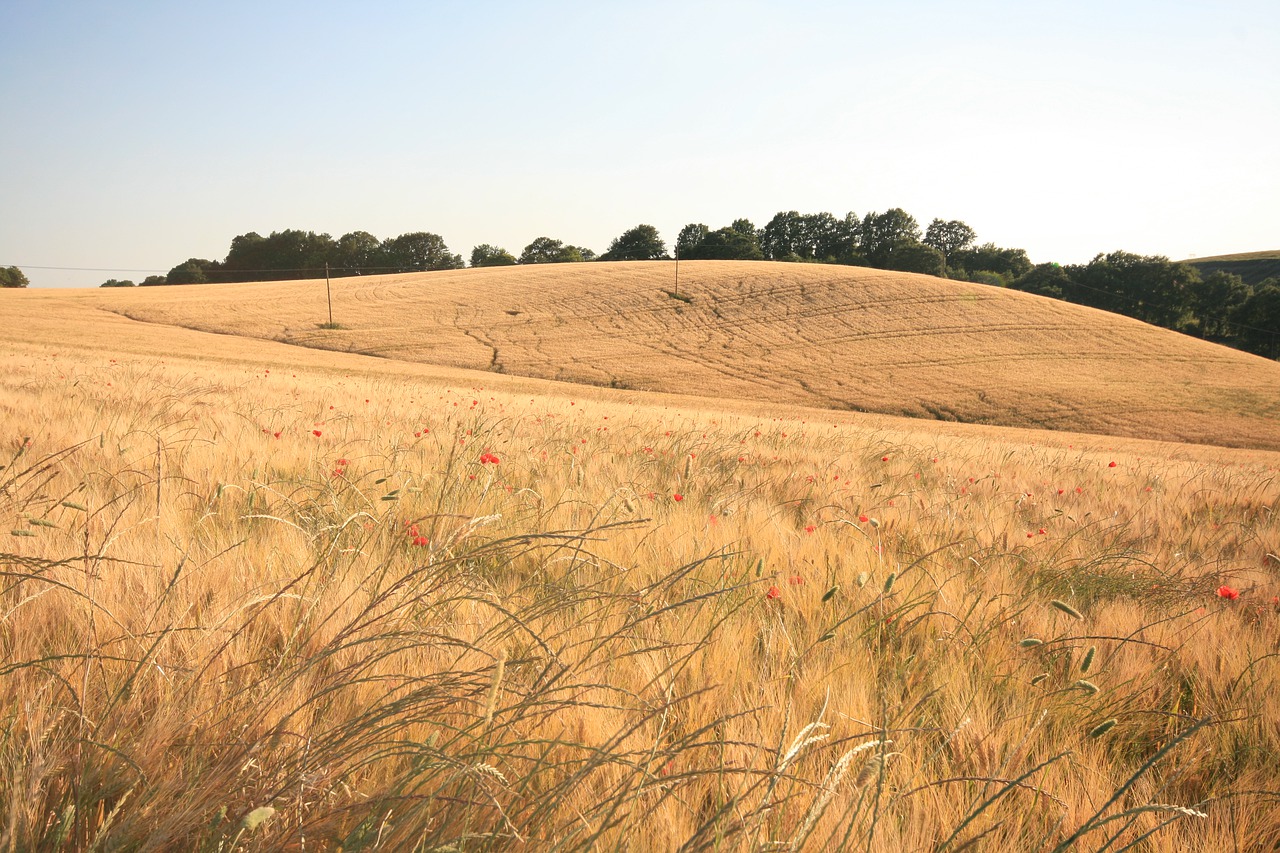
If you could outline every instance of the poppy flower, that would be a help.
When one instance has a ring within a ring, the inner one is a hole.
[[[1117,467],[1117,463],[1115,461],[1111,461],[1108,466],[1109,468],[1113,468]]]
[[[672,497],[674,501],[679,502],[683,500],[684,496],[678,493],[674,493]]]
[[[791,585],[802,585],[806,582],[803,577],[799,575],[789,577],[788,582]]]
[[[805,532],[810,534],[814,533],[816,529],[816,525],[809,525],[805,527]]]
[[[858,519],[860,523],[865,523],[869,521],[869,517],[865,515],[859,515]]]
[[[1239,596],[1239,591],[1227,585],[1223,585],[1216,590],[1216,594],[1220,597],[1229,600],[1236,600]]]
[[[322,431],[318,429],[314,429],[312,432],[314,436],[319,437],[322,435]]]
[[[769,600],[774,600],[780,598],[781,594],[781,590],[776,586],[771,586],[767,592],[765,597]]]

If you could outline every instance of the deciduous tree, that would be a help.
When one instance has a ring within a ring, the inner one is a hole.
[[[976,239],[976,232],[964,222],[957,220],[944,221],[936,218],[929,224],[922,241],[925,245],[931,246],[941,252],[947,265],[952,266],[951,259],[954,253],[971,247]]]
[[[1230,320],[1237,310],[1248,301],[1254,291],[1238,275],[1221,270],[1216,270],[1191,287],[1189,295],[1189,305],[1196,319],[1200,336],[1210,340],[1225,340],[1235,335]]]
[[[881,268],[894,268],[889,266],[889,257],[896,247],[919,243],[921,235],[917,221],[901,208],[893,208],[882,213],[868,213],[864,218],[861,225],[861,246],[862,252],[873,266]]]
[[[689,259],[754,260],[762,260],[763,256],[753,229],[750,234],[730,226],[710,232],[695,248],[686,253]]]
[[[470,266],[475,267],[485,267],[514,265],[518,260],[505,249],[489,244],[481,244],[473,248],[470,258]]]
[[[383,241],[383,254],[390,266],[400,271],[425,271],[463,268],[464,264],[461,256],[450,252],[442,237],[431,232],[411,232]]]
[[[18,266],[10,266],[8,267],[0,267],[0,288],[24,288],[29,286],[29,281],[26,276]]]
[[[374,235],[366,231],[356,231],[345,234],[338,239],[330,259],[333,275],[356,275],[381,272],[386,263],[382,250],[382,242]]]
[[[522,264],[581,262],[585,260],[582,249],[578,247],[565,244],[561,241],[548,237],[539,237],[524,248],[518,262]]]
[[[883,268],[898,271],[920,273],[937,276],[943,275],[945,265],[942,253],[936,249],[919,242],[901,241],[893,245],[892,249],[884,254],[885,264]]]
[[[219,264],[205,259],[191,258],[169,270],[166,278],[167,283],[176,285],[187,284],[200,284],[207,283],[211,280],[210,275],[215,274]]]
[[[642,224],[626,231],[612,241],[609,250],[599,258],[603,261],[642,260],[655,260],[668,258],[665,246],[656,228],[652,225]]]
[[[1253,292],[1233,313],[1232,319],[1236,326],[1235,331],[1242,345],[1251,352],[1270,358],[1280,358],[1280,279],[1268,278],[1255,287]]]
[[[702,223],[690,223],[683,227],[678,235],[675,248],[677,257],[692,258],[698,247],[710,232],[709,227]]]
[[[803,218],[797,210],[777,212],[760,232],[759,243],[765,258],[772,260],[782,260],[790,256],[801,257],[800,251],[805,241],[805,230]]]

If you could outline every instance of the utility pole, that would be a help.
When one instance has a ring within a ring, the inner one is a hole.
[[[680,247],[676,245],[676,291],[675,289],[676,299],[680,299]]]
[[[325,265],[326,289],[326,293],[328,305],[328,324],[331,328],[333,325],[332,302],[331,298],[330,275],[329,263],[327,261]]]

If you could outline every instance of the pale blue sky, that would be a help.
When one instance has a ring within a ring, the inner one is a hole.
[[[1177,258],[1280,247],[1280,2],[817,2],[348,2],[88,3],[0,0],[0,265],[119,268],[133,273],[26,270],[34,286],[94,286],[109,277],[139,278],[194,256],[221,259],[235,234],[297,228],[331,233],[365,229],[382,238],[420,229],[439,233],[464,258],[477,243],[496,243],[514,252],[544,234],[603,252],[611,239],[637,223],[654,224],[669,244],[688,221],[718,227],[744,216],[761,226],[778,210],[857,212],[903,207],[925,225],[933,217],[964,219],[984,241],[1025,248],[1035,261],[1081,262],[1115,248]]]

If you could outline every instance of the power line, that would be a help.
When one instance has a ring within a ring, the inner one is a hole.
[[[56,270],[63,271],[119,272],[145,272],[166,273],[170,270],[163,269],[127,268],[123,269],[117,268],[91,268],[77,267],[47,266],[23,264],[0,264],[0,266],[13,266],[23,269]]]

